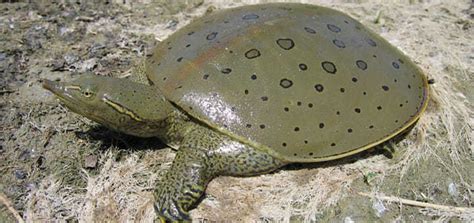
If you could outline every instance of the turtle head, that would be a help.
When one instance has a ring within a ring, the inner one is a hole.
[[[157,88],[123,79],[93,75],[84,75],[71,82],[56,82],[47,80],[43,80],[43,87],[56,95],[66,107],[77,113],[117,131],[123,132],[127,134],[143,137],[157,136],[166,124],[166,119],[175,109],[173,105],[167,100],[164,97]]]

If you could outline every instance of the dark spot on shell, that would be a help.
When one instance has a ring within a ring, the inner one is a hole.
[[[340,111],[336,111],[336,115],[340,115]]]
[[[292,155],[297,156],[297,154],[295,153]]]
[[[252,76],[251,74],[251,79],[254,80],[258,79],[257,78],[257,77],[254,73]]]
[[[357,82],[359,80],[355,77],[352,77],[352,82]]]
[[[394,79],[395,84],[397,82],[399,81],[396,79]]]
[[[163,77],[163,79],[161,80],[166,81],[167,79],[167,77]]]
[[[207,80],[209,76],[209,74],[204,74],[203,77],[204,80]]]
[[[307,154],[310,156],[312,156],[314,154],[311,152]]]
[[[248,95],[249,93],[249,92],[246,88],[244,91],[244,94]]]
[[[246,15],[245,15],[241,18],[244,20],[251,20],[258,19],[259,17],[258,15],[254,14],[248,14]]]
[[[324,128],[325,124],[323,123],[319,123],[319,128]]]
[[[306,68],[308,68],[306,64],[301,63],[301,64],[298,65],[300,69],[300,70],[304,71],[308,69]]]
[[[186,35],[190,35],[189,36],[194,34],[196,32],[192,31],[190,32]]]
[[[427,83],[431,85],[435,83],[435,79],[431,78],[430,80],[429,78],[427,82],[429,82]]]
[[[327,24],[327,28],[331,31],[337,33],[341,31],[341,30],[338,26],[331,24]]]
[[[337,145],[335,143],[331,143],[331,147],[332,145],[333,147]]]
[[[308,107],[311,108],[313,107],[313,104],[312,103],[308,103]]]
[[[396,62],[392,62],[392,65],[395,69],[399,69],[400,67],[400,65]]]
[[[218,33],[217,32],[213,32],[209,34],[208,34],[206,38],[208,40],[212,40],[216,38]]]
[[[259,127],[262,129],[264,129],[266,126],[263,124],[262,123]]]
[[[364,90],[363,95],[367,95],[367,91],[366,93]]]
[[[169,45],[168,50],[171,50],[173,48],[170,46]]]
[[[411,85],[408,84],[408,89],[411,89]]]
[[[249,59],[253,59],[259,57],[261,55],[259,50],[255,49],[251,49],[249,50],[245,53],[245,57]]]
[[[297,106],[301,106],[302,104],[301,100],[300,102],[299,100],[297,103]]]
[[[367,63],[365,61],[361,60],[357,60],[356,63],[357,67],[362,70],[366,70],[367,68]]]
[[[388,91],[389,89],[389,87],[385,85],[383,85],[382,88],[384,91]]]
[[[266,96],[262,96],[261,99],[263,101],[268,101],[268,97]]]
[[[354,131],[350,128],[346,130],[349,132],[347,133],[352,133]]]
[[[337,70],[335,65],[331,62],[327,61],[323,61],[325,62],[322,62],[322,68],[327,72],[333,74],[335,74]]]
[[[232,69],[230,68],[225,68],[220,71],[224,74],[228,74],[232,72]]]
[[[395,120],[395,123],[398,123],[399,121],[400,120]]]
[[[307,144],[308,144],[308,140],[304,140],[304,143]]]
[[[296,132],[300,130],[300,128],[299,127],[295,127],[294,130]]]
[[[403,107],[403,104],[399,104],[399,107]]]
[[[250,124],[246,124],[247,129],[248,128],[251,128],[253,126]]]
[[[367,38],[366,41],[370,46],[375,47],[377,46],[376,42],[373,40],[369,38]]]
[[[345,48],[345,45],[343,41],[336,39],[333,40],[334,45],[335,45],[340,48]]]
[[[191,45],[192,44],[188,44],[184,47],[190,47]]]
[[[315,91],[322,92],[324,89],[323,85],[319,84],[317,84],[313,87],[317,90]]]
[[[183,58],[184,57],[179,57],[177,60],[177,62],[181,62]]]
[[[287,145],[284,141],[282,144],[283,147],[286,147]]]
[[[340,88],[340,92],[343,93],[345,92],[345,88]]]
[[[292,39],[288,38],[280,38],[282,39],[278,39],[276,42],[281,48],[285,50],[289,50],[293,48],[295,44],[294,43]]]
[[[304,27],[305,31],[311,34],[316,34],[316,31],[313,29],[309,27]]]
[[[284,111],[287,112],[289,111],[289,108],[288,107],[284,107]]]
[[[360,108],[356,108],[353,110],[357,113],[360,113],[361,111],[361,109]]]
[[[348,24],[349,22],[346,20],[344,20],[344,23]]]
[[[374,127],[375,126],[371,125],[370,124],[369,129],[373,129]]]
[[[280,82],[280,86],[284,88],[288,88],[292,86],[293,84],[293,82],[291,80],[287,79],[282,79]]]
[[[382,106],[377,106],[378,111],[379,110],[382,110]]]

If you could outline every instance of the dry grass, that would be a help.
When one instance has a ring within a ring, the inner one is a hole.
[[[172,154],[163,154],[166,151],[148,152],[145,159],[141,159],[136,155],[131,155],[121,162],[116,162],[116,156],[113,151],[105,153],[100,161],[101,170],[96,176],[91,176],[84,169],[78,177],[82,177],[86,179],[88,185],[84,188],[78,188],[62,185],[54,175],[43,180],[40,188],[29,195],[27,212],[25,214],[26,220],[31,222],[46,221],[51,219],[60,220],[65,220],[76,219],[82,222],[131,222],[135,221],[142,222],[150,222],[154,219],[154,215],[152,199],[153,186],[158,176],[153,170],[156,162],[165,163],[173,158]]]

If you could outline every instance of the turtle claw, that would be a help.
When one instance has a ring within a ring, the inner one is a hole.
[[[178,207],[175,202],[171,201],[172,202],[156,202],[154,206],[156,212],[158,217],[156,222],[164,223],[187,222],[191,222],[191,219],[189,215],[188,211],[183,210]]]
[[[186,222],[192,222],[189,220],[172,220],[166,219],[166,218],[162,216],[158,216],[155,220],[154,222],[157,223],[171,223]]]

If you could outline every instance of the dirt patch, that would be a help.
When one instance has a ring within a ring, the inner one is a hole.
[[[16,210],[23,219],[31,221],[151,221],[154,217],[151,198],[153,186],[174,158],[174,152],[154,140],[145,140],[112,132],[63,108],[51,95],[40,87],[40,79],[69,80],[84,72],[119,77],[133,76],[132,67],[148,54],[155,44],[196,17],[216,9],[241,5],[255,1],[217,2],[192,1],[194,4],[179,4],[172,1],[160,1],[156,3],[103,3],[99,4],[73,3],[0,3],[0,121],[0,191],[5,198],[0,205],[0,221],[14,222],[14,216],[10,210]],[[428,110],[413,130],[400,141],[386,144],[384,150],[393,150],[391,159],[386,156],[382,148],[338,161],[305,165],[292,165],[274,173],[250,178],[219,177],[210,184],[203,200],[191,213],[195,220],[223,221],[296,222],[337,221],[406,221],[413,222],[437,220],[446,221],[453,220],[474,221],[473,200],[474,165],[473,128],[474,75],[473,6],[469,1],[397,1],[397,3],[381,4],[377,0],[357,1],[341,1],[304,1],[335,8],[346,12],[380,34],[411,57],[434,81],[431,92],[432,96]],[[389,202],[382,196],[364,197],[360,192],[396,197],[431,204],[468,209],[441,209],[437,206],[415,207],[407,203]]]

